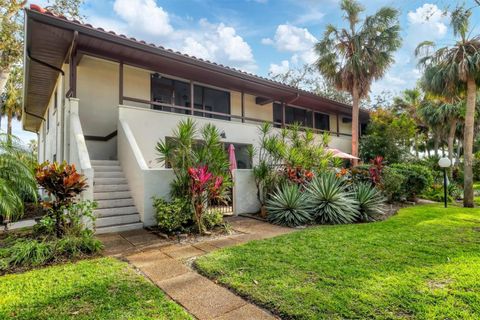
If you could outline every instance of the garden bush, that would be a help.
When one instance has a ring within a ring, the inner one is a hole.
[[[186,200],[180,198],[176,198],[172,201],[168,202],[160,198],[153,198],[153,205],[156,211],[155,218],[157,222],[157,226],[163,231],[169,233],[180,231],[184,231],[187,226],[192,225],[192,215],[191,204]]]
[[[278,187],[268,200],[266,206],[268,211],[268,215],[267,217],[269,221],[275,224],[292,227],[304,225],[309,223],[313,220],[310,211],[311,209],[307,195],[299,185],[284,183],[282,186]]]
[[[397,171],[389,167],[385,167],[382,174],[381,181],[381,187],[385,195],[388,202],[398,201],[402,201],[406,200],[406,196],[404,190],[405,176],[401,174]]]
[[[353,186],[353,190],[355,198],[358,203],[359,207],[359,214],[357,218],[361,222],[375,221],[377,217],[384,214],[384,205],[385,199],[380,190],[368,183],[359,183]]]
[[[24,236],[12,236],[4,241],[4,245],[0,250],[0,273],[31,268],[46,265],[55,262],[63,261],[99,253],[103,247],[101,241],[95,238],[91,230],[87,230],[79,235],[69,235],[62,238],[40,237],[39,238]]]
[[[403,191],[406,196],[407,200],[415,200],[417,197],[419,195],[426,191],[433,183],[433,177],[432,173],[430,169],[424,166],[411,164],[394,164],[390,167],[394,170],[405,177]]]
[[[212,210],[208,210],[203,214],[202,218],[203,220],[203,224],[206,229],[206,230],[210,230],[216,227],[221,225],[223,222],[223,215],[219,210],[215,209],[210,209]]]
[[[473,175],[474,181],[480,181],[480,152],[476,152],[474,157],[473,164]]]
[[[358,202],[355,200],[353,192],[347,190],[347,185],[332,172],[324,172],[313,179],[306,189],[309,196],[309,200],[313,216],[318,222],[326,224],[342,224],[354,222],[359,213],[359,209]]]

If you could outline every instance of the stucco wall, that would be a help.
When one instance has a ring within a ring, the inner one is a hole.
[[[260,204],[257,197],[257,190],[252,170],[244,169],[236,169],[233,174],[234,189],[233,196],[234,213],[238,215],[238,214],[249,213],[257,213],[260,209]]]
[[[77,73],[77,96],[80,100],[79,113],[85,135],[98,136],[105,136],[116,130],[117,126],[119,97],[119,64],[108,61],[94,58],[85,55],[78,66]]]

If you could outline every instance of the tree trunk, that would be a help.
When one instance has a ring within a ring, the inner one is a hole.
[[[414,143],[415,155],[417,159],[419,158],[418,141],[418,131],[415,132]]]
[[[467,81],[467,100],[464,131],[464,142],[463,146],[464,150],[464,207],[474,207],[473,175],[473,150],[474,128],[474,121],[476,101],[476,85],[474,77],[469,77]]]
[[[456,130],[457,122],[457,118],[456,120],[455,118],[450,120],[450,125],[448,139],[448,156],[452,164],[453,164],[454,154],[454,142]]]
[[[5,69],[1,69],[0,72],[0,96],[3,95],[6,85],[7,82],[10,74],[9,68]]]
[[[438,135],[436,133],[434,136],[434,154],[437,158],[439,155],[439,140],[440,140]]]
[[[358,157],[358,143],[359,134],[358,136],[359,126],[359,95],[358,91],[357,86],[358,85],[354,84],[352,92],[352,148],[352,154],[354,157]],[[352,161],[352,165],[355,166],[358,164],[358,161],[359,160],[355,159]]]
[[[458,165],[460,164],[460,160],[461,148],[461,140],[459,139],[457,139],[457,146],[456,159],[455,164]]]
[[[7,114],[7,135],[10,136],[12,135],[12,126],[13,114],[9,111]]]

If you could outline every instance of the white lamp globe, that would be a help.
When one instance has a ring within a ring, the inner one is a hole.
[[[443,158],[439,159],[438,164],[441,168],[446,168],[451,166],[451,162],[449,158],[447,157],[441,157]]]

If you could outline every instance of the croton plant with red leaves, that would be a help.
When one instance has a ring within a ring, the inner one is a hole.
[[[196,168],[192,167],[188,169],[188,174],[190,178],[190,187],[191,197],[194,208],[195,219],[200,233],[204,231],[202,220],[202,216],[209,200],[217,198],[220,196],[220,189],[223,183],[223,178],[220,176],[214,177],[212,173],[208,171],[208,166],[201,166]]]
[[[35,176],[38,184],[45,189],[50,196],[53,196],[51,201],[44,201],[42,204],[55,216],[57,237],[61,237],[61,233],[63,216],[63,208],[73,203],[78,195],[88,187],[85,176],[77,172],[74,164],[69,165],[65,162],[60,164],[56,162],[52,163],[48,162],[48,161],[38,165],[35,172]]]
[[[313,179],[314,175],[312,171],[304,169],[300,167],[292,168],[294,167],[287,167],[285,170],[285,174],[288,180],[289,180],[294,183],[299,185],[303,185],[308,182],[309,182]]]
[[[371,165],[369,169],[370,177],[374,185],[377,185],[381,183],[381,179],[384,165],[384,158],[381,156],[377,156],[373,159],[369,161]]]

